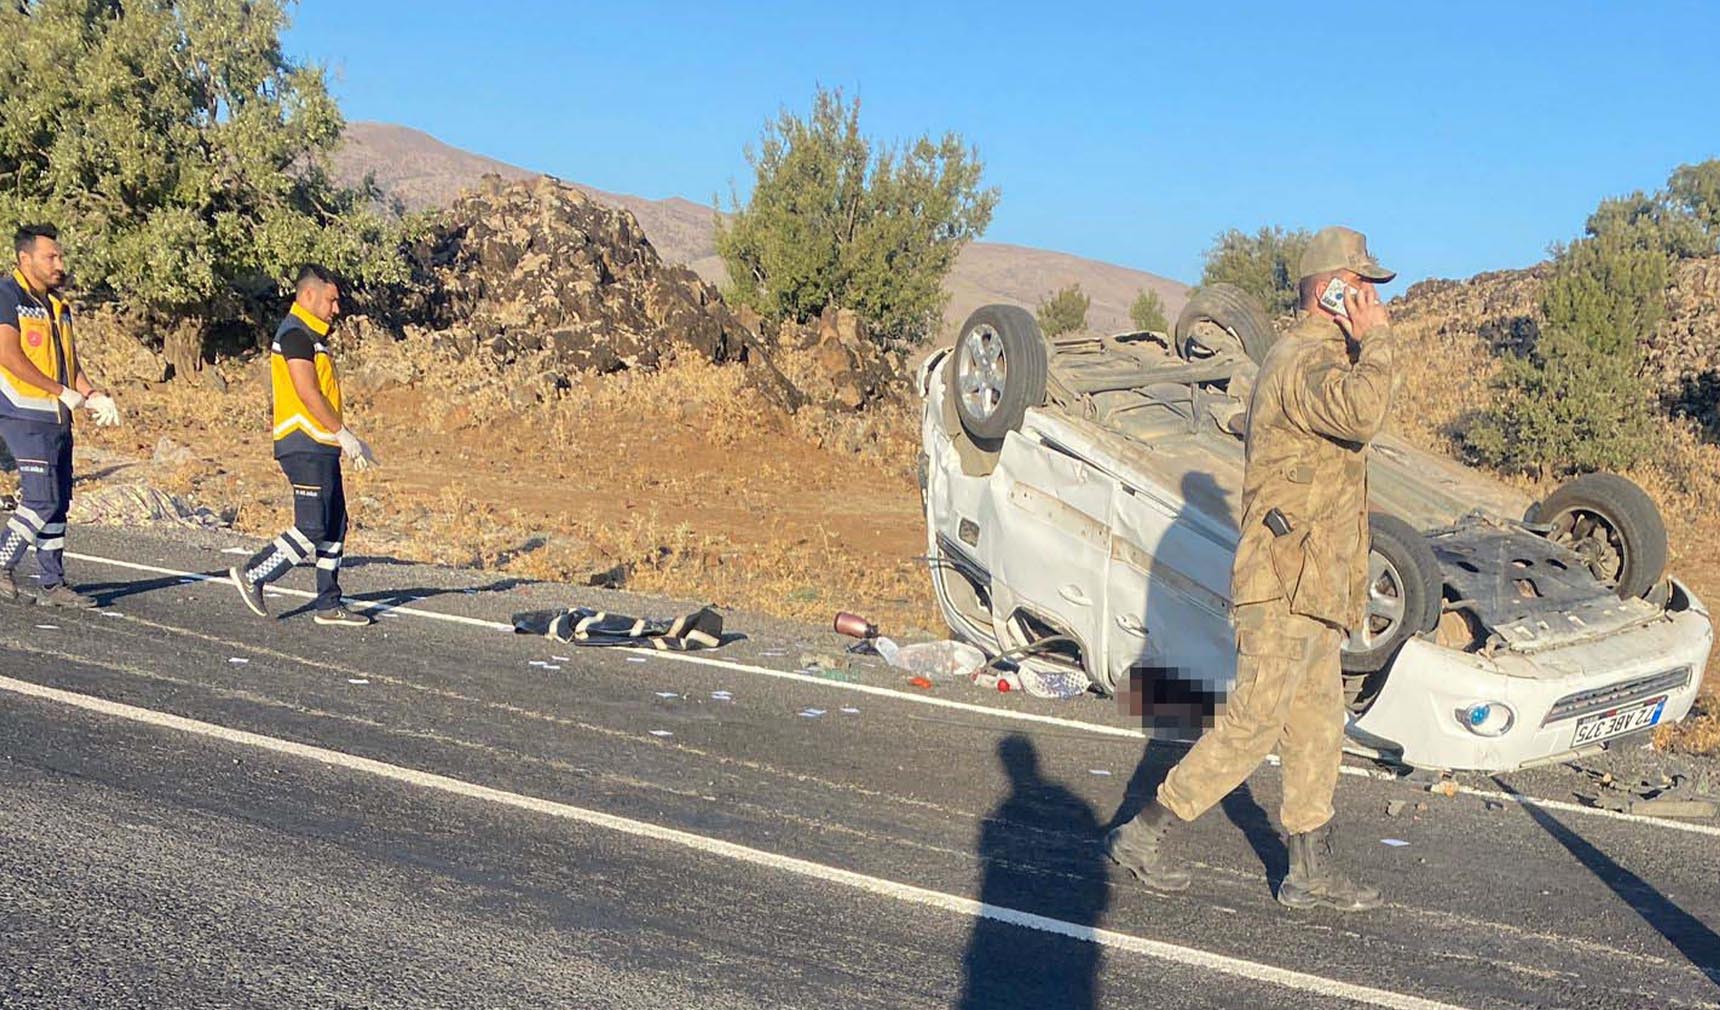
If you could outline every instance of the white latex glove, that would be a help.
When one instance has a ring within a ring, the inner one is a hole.
[[[85,405],[85,397],[74,388],[68,385],[64,387],[57,398],[66,405],[68,409],[74,411]]]
[[[93,415],[97,425],[103,427],[118,426],[121,422],[121,415],[116,403],[107,393],[96,392],[85,399],[84,405]]]
[[[352,461],[355,469],[362,471],[376,465],[377,461],[370,447],[347,427],[343,427],[335,433],[342,449],[343,456]]]

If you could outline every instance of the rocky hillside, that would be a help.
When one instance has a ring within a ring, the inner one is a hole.
[[[1543,321],[1540,309],[1541,286],[1549,265],[1543,264],[1528,269],[1485,273],[1464,281],[1434,280],[1417,283],[1391,306],[1394,316],[1421,340],[1441,349],[1447,357],[1417,362],[1416,370],[1429,369],[1429,381],[1474,408],[1485,403],[1485,380],[1500,353],[1532,347]],[[1667,292],[1667,315],[1652,333],[1642,335],[1645,377],[1671,416],[1691,418],[1710,433],[1720,432],[1720,258],[1685,260],[1675,264]],[[1450,354],[1471,361],[1479,367],[1461,375],[1452,374]],[[1470,391],[1459,398],[1457,390]]]
[[[946,285],[951,297],[945,323],[953,327],[978,305],[998,301],[1033,307],[1046,294],[1075,282],[1093,299],[1088,321],[1095,330],[1114,331],[1128,328],[1127,308],[1142,288],[1158,291],[1172,319],[1186,301],[1189,289],[1181,283],[1146,272],[1051,251],[977,241],[964,249]],[[488,173],[509,181],[537,178],[537,173],[449,146],[422,132],[397,125],[359,122],[348,125],[345,141],[333,164],[338,177],[352,184],[371,174],[381,189],[411,210],[444,207]],[[714,246],[714,212],[710,207],[679,198],[654,200],[568,183],[602,204],[631,212],[666,263],[689,266],[705,280],[720,286],[725,276]]]

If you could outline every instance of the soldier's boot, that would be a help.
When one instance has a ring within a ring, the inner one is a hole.
[[[1382,903],[1381,893],[1375,888],[1352,881],[1338,872],[1333,864],[1330,824],[1311,832],[1290,835],[1288,841],[1290,872],[1278,891],[1278,902],[1290,908],[1304,909],[1321,905],[1341,911],[1363,911],[1378,908]]]
[[[1164,841],[1172,826],[1180,822],[1176,815],[1155,800],[1133,819],[1110,832],[1105,839],[1106,854],[1110,859],[1131,872],[1141,883],[1154,890],[1176,892],[1187,889],[1192,881],[1189,873],[1169,859],[1162,850]]]

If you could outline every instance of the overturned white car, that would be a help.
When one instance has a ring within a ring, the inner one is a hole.
[[[1195,294],[1170,336],[1145,333],[1046,342],[1029,312],[987,305],[970,316],[953,348],[930,357],[918,377],[925,404],[920,469],[934,585],[944,616],[956,633],[993,652],[1039,648],[1029,664],[1083,674],[1105,694],[1149,671],[1157,690],[1217,705],[1235,676],[1229,595],[1244,459],[1242,433],[1251,378],[1276,335],[1257,305],[1238,289],[1216,284]],[[1389,436],[1376,440],[1370,468],[1373,541],[1368,617],[1344,650],[1349,742],[1359,752],[1421,768],[1503,771],[1592,751],[1685,717],[1696,696],[1713,638],[1709,613],[1687,588],[1665,574],[1666,529],[1652,501],[1631,482],[1605,473],[1576,478],[1537,504],[1507,486]]]

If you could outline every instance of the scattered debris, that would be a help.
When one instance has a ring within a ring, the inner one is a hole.
[[[34,626],[40,630],[59,630],[59,626],[52,624],[38,624]]]
[[[1428,805],[1425,801],[1418,801],[1415,806],[1415,813],[1420,814],[1427,813],[1430,809]]]
[[[249,556],[254,552],[246,548],[240,547],[229,547],[221,550],[221,553],[240,556]]]
[[[1408,805],[1406,800],[1390,800],[1386,806],[1386,814],[1390,817],[1396,818],[1401,816]]]
[[[833,623],[833,628],[836,633],[861,640],[877,639],[881,633],[879,627],[859,615],[844,611],[836,614]]]
[[[251,661],[247,658],[241,657],[230,657],[228,661],[230,664],[239,665],[247,664]]]
[[[1428,791],[1437,794],[1450,798],[1455,797],[1459,792],[1459,787],[1457,781],[1450,779],[1442,779],[1428,786]]]
[[[516,613],[511,620],[516,634],[536,635],[582,646],[603,647],[646,645],[662,651],[687,651],[716,648],[722,644],[723,619],[713,608],[706,607],[692,614],[670,621],[612,614],[589,608],[574,608]]]
[[[671,731],[656,729],[654,729],[649,731],[652,736],[665,738],[674,736]]]
[[[922,676],[916,676],[909,679],[908,683],[912,686],[924,690],[931,690],[934,684],[928,679]]]
[[[901,647],[887,637],[878,637],[874,641],[878,654],[891,666],[930,680],[955,678],[969,676],[985,667],[988,658],[981,650],[969,644],[950,640],[920,643]]]
[[[1110,777],[1114,774],[1110,770],[1104,769],[1089,769],[1091,775],[1103,777]]]
[[[1381,839],[1382,844],[1392,847],[1406,847],[1410,845],[1408,841],[1392,838]]]
[[[348,678],[346,683],[353,685],[367,685],[371,682],[366,678]]]
[[[1572,763],[1568,766],[1588,776],[1594,788],[1588,791],[1574,791],[1576,798],[1587,805],[1614,812],[1644,816],[1686,819],[1712,818],[1720,811],[1720,804],[1702,797],[1707,796],[1709,782],[1706,774],[1693,778],[1685,769],[1674,769],[1646,778],[1621,780],[1609,772]]]
[[[839,710],[844,714],[855,715],[860,713],[860,709],[856,707],[848,707],[844,706]]]
[[[663,699],[674,699],[680,697],[676,692],[662,691],[656,693],[656,697]]]
[[[800,712],[799,715],[806,718],[819,718],[826,714],[826,710],[814,708],[810,708]]]
[[[1488,800],[1484,802],[1484,808],[1488,811],[1499,811],[1505,809],[1505,804],[1499,801]]]

